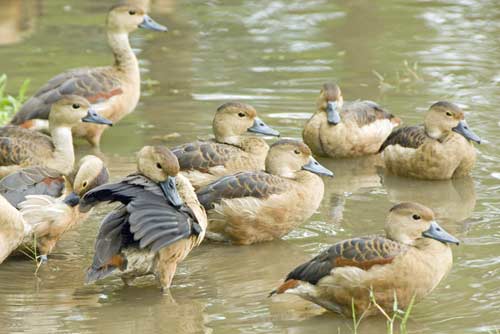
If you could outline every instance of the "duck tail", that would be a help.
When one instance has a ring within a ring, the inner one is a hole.
[[[85,283],[89,284],[107,277],[113,273],[116,269],[125,270],[127,266],[127,260],[122,254],[117,254],[112,257],[105,265],[101,266],[92,266],[87,270],[85,278]]]

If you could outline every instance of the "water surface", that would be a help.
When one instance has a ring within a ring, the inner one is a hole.
[[[500,196],[500,139],[498,107],[500,103],[500,3],[494,0],[426,1],[353,0],[195,1],[158,0],[152,2],[152,16],[171,29],[167,34],[136,32],[131,39],[140,59],[143,76],[143,97],[137,111],[104,134],[101,150],[115,180],[134,170],[134,153],[146,144],[162,143],[157,138],[175,132],[182,134],[165,143],[171,146],[210,135],[212,114],[219,104],[232,99],[252,103],[266,122],[281,131],[284,137],[299,138],[302,125],[315,108],[315,100],[323,82],[334,79],[341,85],[345,100],[366,99],[377,101],[410,125],[420,122],[426,109],[436,100],[450,100],[464,108],[470,126],[485,140],[478,148],[478,162],[471,178],[441,182],[424,182],[383,176],[375,166],[377,158],[321,162],[336,172],[336,179],[325,181],[327,191],[320,209],[308,222],[281,241],[246,247],[205,245],[194,251],[178,270],[170,298],[160,295],[153,279],[142,279],[136,287],[124,288],[119,279],[109,279],[87,287],[82,284],[85,269],[91,262],[94,236],[107,208],[100,208],[88,222],[65,236],[47,265],[34,277],[34,263],[12,259],[0,266],[0,332],[119,333],[349,333],[351,323],[294,297],[266,298],[268,294],[292,268],[336,241],[359,235],[381,233],[385,216],[393,203],[411,199],[433,207],[444,227],[464,241],[453,250],[455,263],[452,272],[430,297],[415,307],[408,329],[413,333],[484,333],[500,327]],[[112,61],[104,36],[103,25],[108,4],[95,0],[2,0],[0,15],[0,73],[8,73],[10,88],[17,87],[27,78],[32,79],[30,94],[52,76],[70,67],[105,65]],[[385,333],[385,321],[379,317],[362,322],[360,333]],[[79,143],[78,155],[91,152],[86,143]]]

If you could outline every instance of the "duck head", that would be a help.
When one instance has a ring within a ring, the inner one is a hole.
[[[429,208],[417,203],[408,202],[404,202],[391,207],[385,229],[387,236],[391,239],[409,245],[415,245],[417,241],[421,240],[425,238],[436,240],[445,244],[459,244],[459,240],[444,230],[435,220],[434,212]]]
[[[308,146],[300,141],[285,139],[284,140],[280,140],[271,145],[265,162],[266,171],[272,174],[294,179],[297,173],[304,170],[310,172],[320,175],[332,177],[335,175],[332,172],[320,164],[312,157],[312,153]]]
[[[112,125],[112,122],[101,116],[94,110],[92,106],[85,98],[75,95],[68,95],[61,98],[52,104],[49,116],[49,126],[56,126],[73,127],[82,122],[88,122],[107,125]]]
[[[229,102],[220,106],[217,110],[213,120],[213,130],[217,141],[230,144],[238,145],[240,141],[240,137],[247,132],[256,133],[271,136],[280,136],[279,132],[273,129],[266,124],[258,117],[255,109],[250,105],[238,102]]]
[[[452,103],[444,101],[439,101],[432,105],[426,115],[424,122],[427,134],[433,138],[438,139],[448,134],[452,131],[460,134],[469,140],[479,144],[481,141],[480,137],[478,136],[470,129],[465,121],[463,111],[456,105]]]
[[[340,114],[343,104],[343,100],[342,93],[339,86],[334,83],[325,83],[322,88],[317,103],[319,110],[326,112],[327,116],[327,120],[329,124],[334,125],[338,125],[341,121]]]
[[[125,3],[122,3],[112,6],[108,14],[107,22],[108,30],[117,33],[130,33],[139,28],[142,28],[155,31],[164,32],[168,30],[165,26],[161,25],[148,16],[145,10],[141,6]]]
[[[79,200],[89,191],[108,182],[109,180],[109,173],[103,161],[95,155],[88,155],[81,158],[76,168],[76,172],[73,178],[72,192],[64,198],[65,203],[71,206],[75,206],[79,204]],[[83,212],[86,210],[79,210]]]
[[[180,170],[179,164],[176,156],[167,148],[163,146],[145,146],[138,154],[138,168],[139,172],[159,185],[165,197],[171,205],[178,207],[182,205],[183,201],[178,193],[176,185],[176,177]]]

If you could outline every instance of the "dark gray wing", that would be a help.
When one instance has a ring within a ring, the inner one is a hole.
[[[264,172],[243,172],[232,175],[223,177],[201,189],[196,193],[201,204],[208,210],[212,208],[214,203],[218,203],[222,199],[247,197],[266,198],[271,195],[280,193],[286,191],[287,184],[285,180],[277,176]]]
[[[413,126],[409,127],[405,127],[397,129],[393,131],[382,145],[379,151],[380,153],[388,146],[395,145],[399,145],[403,147],[412,148],[418,148],[429,138],[425,131],[424,126]]]
[[[0,180],[0,194],[4,196],[10,204],[17,208],[19,203],[25,200],[27,195],[47,195],[53,197],[57,197],[61,196],[64,189],[64,184],[65,182],[63,176],[57,171],[42,167],[31,167],[29,168],[25,168],[8,175]]]

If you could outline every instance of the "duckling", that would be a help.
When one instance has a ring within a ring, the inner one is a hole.
[[[304,142],[309,146],[314,154],[321,156],[327,156],[335,158],[347,158],[373,154],[377,153],[384,140],[390,135],[392,130],[401,123],[400,119],[391,114],[372,101],[355,101],[344,106],[342,94],[339,85],[332,83],[325,83],[321,91],[317,103],[318,110],[306,123],[302,134]]]
[[[310,149],[305,144],[295,140],[279,140],[271,146],[265,162],[266,171],[244,172],[224,177],[199,190],[197,194],[200,202],[207,211],[210,219],[209,230],[211,239],[231,241],[236,244],[245,245],[271,240],[282,237],[309,218],[318,208],[323,197],[324,191],[324,183],[318,175],[333,176],[332,172],[319,164],[312,156]]]
[[[56,76],[35,93],[22,107],[12,120],[11,124],[29,128],[42,129],[47,127],[46,121],[49,117],[49,112],[52,104],[62,96],[77,95],[84,97],[94,104],[99,104],[99,112],[105,117],[116,122],[134,110],[140,97],[140,73],[137,59],[129,43],[128,35],[139,27],[155,31],[166,31],[167,28],[157,23],[149,17],[141,7],[131,4],[122,3],[111,7],[107,17],[107,31],[108,43],[112,50],[115,62],[112,66],[102,67],[72,69]],[[88,124],[73,129],[73,133],[79,137],[84,137],[92,146],[98,146],[105,127],[93,124]]]
[[[237,102],[229,102],[220,106],[217,110],[213,120],[213,131],[216,139],[212,141],[199,141],[182,145],[171,149],[179,161],[181,170],[195,188],[198,189],[216,180],[222,176],[229,175],[243,171],[256,171],[263,170],[265,161],[269,146],[263,139],[253,136],[244,136],[249,132],[272,136],[279,136],[279,132],[269,127],[258,117],[255,109],[250,105]]]
[[[20,212],[11,205],[4,197],[0,195],[0,210],[2,214],[0,216],[0,264],[16,249],[17,249],[22,242],[24,237],[29,230],[28,226],[25,222]]]
[[[390,211],[385,228],[386,236],[364,237],[350,239],[338,242],[311,260],[297,267],[287,275],[284,283],[271,293],[270,295],[286,293],[297,295],[330,311],[351,317],[354,309],[356,315],[375,315],[380,311],[370,303],[370,289],[377,303],[388,313],[392,313],[396,295],[399,309],[406,309],[414,295],[416,303],[429,294],[449,272],[452,266],[452,252],[449,244],[459,244],[458,240],[438,225],[431,209],[417,203],[405,202],[395,205]]]
[[[86,99],[75,95],[68,95],[61,98],[52,105],[49,118],[51,138],[34,130],[25,129],[17,126],[5,126],[0,129],[0,177],[3,177],[24,167],[33,166],[42,166],[65,175],[71,173],[75,161],[71,129],[82,122],[86,122],[98,124],[112,125],[112,122],[101,116],[94,110]]]
[[[80,199],[89,191],[108,182],[109,178],[109,173],[103,161],[98,157],[91,155],[87,155],[80,160],[76,169],[77,171],[74,177],[73,184],[66,182],[66,186],[62,197],[57,198],[47,195],[30,195],[26,196],[26,200],[19,204],[20,211],[26,223],[31,227],[30,232],[24,237],[22,246],[32,250],[35,237],[36,239],[36,246],[43,262],[47,261],[47,257],[52,251],[64,233],[72,229],[88,218],[90,211],[84,213],[79,210]]]
[[[404,127],[393,132],[387,139],[380,148],[387,171],[392,174],[422,179],[439,180],[462,177],[468,175],[474,166],[476,158],[476,152],[471,142],[481,143],[481,139],[470,130],[464,119],[464,113],[459,107],[452,103],[443,100],[432,105],[426,114],[423,126]]]
[[[114,272],[120,276],[125,284],[129,284],[134,278],[147,275],[156,275],[163,291],[169,289],[177,266],[189,253],[193,248],[202,242],[207,224],[206,212],[199,203],[193,188],[187,179],[179,173],[179,165],[175,155],[165,147],[157,146],[146,146],[138,153],[138,173],[130,175],[118,183],[104,185],[96,188],[84,196],[80,209],[84,211],[100,202],[120,202],[121,204],[104,218],[96,240],[94,260],[86,275],[86,282],[90,283],[106,277]]]

